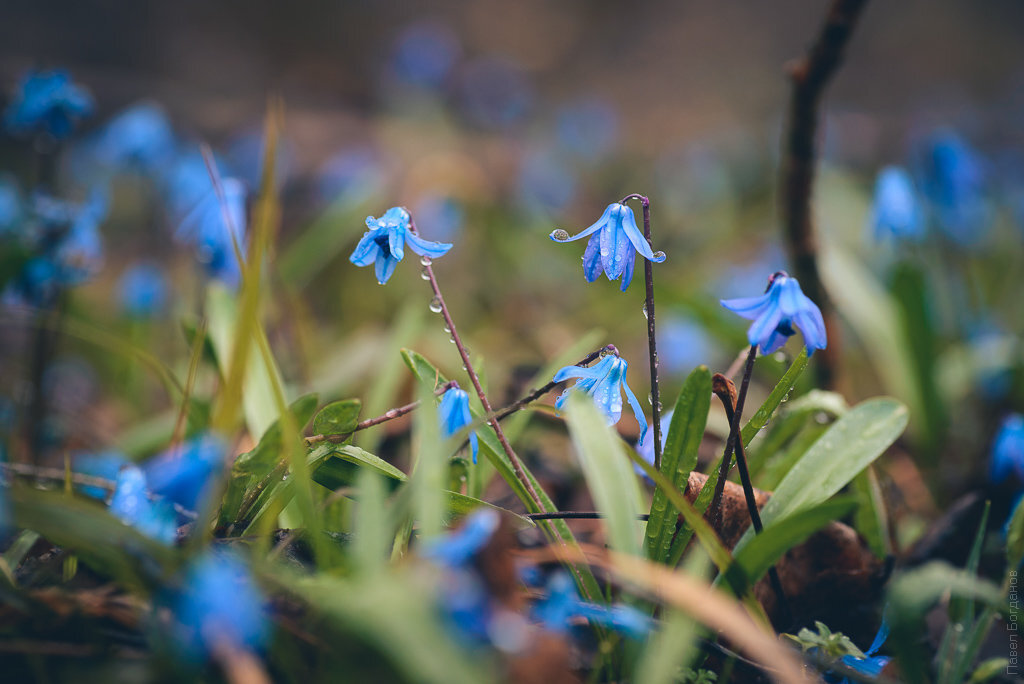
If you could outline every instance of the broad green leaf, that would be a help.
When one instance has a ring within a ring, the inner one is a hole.
[[[781,482],[762,511],[762,519],[766,530],[774,523],[798,512],[815,506],[827,500],[848,484],[887,449],[902,433],[907,424],[908,414],[906,407],[892,398],[874,398],[860,403],[840,418],[812,445]],[[748,530],[736,547],[736,553],[751,540],[754,531]]]
[[[352,546],[352,555],[353,561],[359,570],[371,574],[383,570],[387,559],[394,533],[389,524],[386,506],[386,498],[387,492],[384,479],[372,469],[365,468],[360,471],[357,481],[360,493],[359,501],[354,514],[354,536]]]
[[[702,441],[709,411],[712,391],[711,375],[707,367],[701,366],[690,373],[676,402],[662,455],[661,471],[679,492],[685,490],[690,472],[696,467],[699,447]],[[667,562],[680,511],[671,505],[665,492],[658,487],[653,495],[648,524],[646,530],[646,549],[648,558],[658,562]]]
[[[441,438],[436,406],[429,388],[420,384],[419,400],[421,405],[414,415],[413,430],[413,463],[409,486],[412,490],[413,512],[420,534],[424,539],[436,536],[443,530],[445,506],[443,493],[447,482],[448,459],[445,453],[444,442]]]
[[[815,532],[832,521],[845,517],[856,507],[856,502],[849,498],[829,501],[800,511],[775,525],[766,528],[734,555],[734,562],[743,569],[745,575],[749,582],[756,583],[788,550],[804,541]]]
[[[313,433],[320,435],[336,435],[349,433],[353,431],[358,423],[362,402],[358,399],[345,399],[328,404],[316,414],[313,423]]]
[[[854,518],[854,527],[864,537],[873,553],[880,558],[884,558],[892,552],[892,543],[889,535],[888,520],[884,499],[874,466],[870,466],[853,480],[853,485],[858,503]]]
[[[251,474],[261,477],[270,472],[283,458],[281,420],[276,418],[272,425],[264,432],[256,446],[250,451],[239,455],[234,464],[233,469],[239,473]],[[300,429],[308,423],[314,412],[318,403],[318,397],[314,394],[307,394],[294,401],[288,408],[296,427]]]
[[[447,382],[447,378],[429,361],[422,355],[413,350],[402,348],[401,353],[403,360],[407,366],[420,381],[429,385],[435,387]]]
[[[361,469],[368,468],[380,475],[393,481],[403,482],[407,480],[405,473],[373,454],[355,446],[328,443],[319,445],[310,452],[308,459],[311,475],[314,481],[330,490],[352,485],[356,480]]]
[[[638,517],[642,506],[639,484],[622,447],[622,441],[608,428],[607,421],[590,398],[574,393],[569,399],[564,410],[574,448],[590,491],[599,512],[603,515],[610,547],[619,552],[635,555],[640,553]]]

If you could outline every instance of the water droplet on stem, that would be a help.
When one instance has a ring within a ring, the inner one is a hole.
[[[434,313],[441,313],[443,307],[442,306],[441,301],[439,297],[435,296],[430,302],[429,307],[430,311]]]

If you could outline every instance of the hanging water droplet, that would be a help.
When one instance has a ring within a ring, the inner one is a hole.
[[[463,347],[463,350],[465,354],[467,357],[471,356],[472,353],[469,347]]]
[[[555,229],[550,235],[551,238],[557,241],[564,241],[568,240],[569,236],[568,232],[563,229]]]
[[[421,279],[429,281],[430,277],[430,276],[426,268],[422,268],[424,269],[421,269]]]
[[[645,319],[648,319],[648,315],[649,316],[646,302],[645,302],[642,309],[642,312]]]
[[[435,296],[431,301],[429,305],[430,311],[434,313],[440,313],[442,310],[442,306],[440,298]]]
[[[429,266],[433,263],[432,262],[431,258],[424,256],[420,258],[420,261],[421,265],[425,267]]]
[[[816,423],[823,425],[829,423],[829,417],[827,413],[823,411],[819,411],[814,415],[814,419]]]
[[[666,255],[664,251],[656,251],[653,255],[655,259],[656,260],[660,261],[665,259]]]
[[[786,363],[786,357],[785,352],[779,351],[774,354],[774,358],[777,362],[782,363]]]
[[[446,323],[443,329],[446,334],[451,334],[451,330],[450,328]]]
[[[648,392],[647,399],[648,403],[653,406],[653,399],[651,394],[649,393]]]
[[[449,337],[449,341],[450,343],[455,344],[456,341],[454,337]]]

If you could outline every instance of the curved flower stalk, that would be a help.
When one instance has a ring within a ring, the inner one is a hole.
[[[438,409],[438,415],[443,435],[446,439],[457,433],[462,428],[472,423],[472,416],[469,406],[469,394],[456,385],[445,391]],[[473,463],[477,464],[478,450],[478,438],[476,432],[472,431],[469,435]]]
[[[578,379],[574,385],[564,391],[556,401],[555,408],[560,409],[572,391],[579,391],[591,396],[599,410],[605,415],[609,425],[613,425],[620,420],[622,409],[622,401],[621,392],[624,391],[641,430],[641,434],[638,444],[642,446],[648,429],[648,425],[639,401],[627,384],[626,377],[628,366],[627,362],[616,354],[609,354],[592,367],[568,366],[559,370],[553,378],[556,383],[572,378]]]
[[[437,258],[446,254],[451,248],[453,244],[426,241],[410,230],[410,215],[403,207],[392,207],[381,218],[367,217],[366,224],[369,230],[362,237],[350,257],[351,262],[360,267],[374,264],[376,277],[381,285],[389,280],[397,265],[404,257],[404,249],[407,244],[415,253],[428,258]]]
[[[637,253],[654,263],[662,263],[666,258],[663,252],[654,253],[650,245],[638,227],[632,209],[622,203],[613,203],[608,206],[598,221],[583,231],[571,237],[563,230],[559,229],[550,234],[551,239],[557,242],[571,242],[586,237],[590,238],[583,256],[584,276],[588,282],[594,282],[603,272],[609,280],[622,279],[620,289],[623,293],[632,281]]]
[[[817,349],[825,349],[827,344],[825,326],[821,312],[816,304],[803,294],[797,281],[782,270],[772,276],[768,290],[764,295],[758,297],[721,300],[723,306],[743,317],[754,321],[748,331],[748,341],[753,346],[760,346],[761,354],[770,354],[782,347],[790,336],[795,335],[794,324],[802,332],[809,357]]]

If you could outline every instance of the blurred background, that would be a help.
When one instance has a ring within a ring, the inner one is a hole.
[[[585,283],[579,270],[583,244],[555,245],[547,236],[556,227],[576,233],[597,220],[606,205],[633,191],[651,196],[654,246],[669,256],[656,270],[664,404],[671,404],[687,372],[701,362],[724,371],[744,346],[745,323],[719,307],[718,298],[759,294],[769,273],[787,265],[775,206],[780,135],[790,92],[784,64],[802,55],[822,22],[823,3],[789,0],[768,3],[648,2],[628,7],[613,2],[204,2],[185,0],[176,3],[6,2],[0,32],[0,82],[8,102],[26,70],[64,68],[94,99],[94,111],[56,151],[53,190],[81,202],[100,176],[96,152],[118,113],[144,102],[171,151],[146,172],[120,170],[109,183],[109,212],[102,225],[103,267],[73,294],[71,309],[187,371],[189,325],[201,311],[203,276],[175,233],[183,217],[165,207],[166,178],[152,179],[196,158],[200,141],[213,146],[223,175],[240,179],[254,195],[259,188],[264,117],[270,96],[283,98],[285,115],[276,168],[282,206],[264,313],[276,357],[294,394],[316,389],[323,400],[364,395],[364,417],[409,398],[399,347],[414,347],[453,373],[462,365],[428,306],[429,290],[413,258],[402,264],[386,287],[347,261],[369,215],[379,216],[390,206],[409,206],[425,238],[456,243],[435,267],[467,344],[485,362],[493,393],[514,398],[538,368],[574,348],[581,355],[610,341],[623,350],[637,395],[647,394],[642,281],[620,294],[617,282]],[[908,1],[870,4],[825,102],[821,167],[815,200],[825,279],[843,320],[843,391],[850,402],[884,392],[909,403],[913,416],[906,449],[931,482],[924,488],[914,467],[892,466],[890,476],[915,489],[921,514],[936,512],[927,489],[943,500],[986,478],[988,449],[998,422],[1024,404],[1019,386],[1024,185],[1024,4],[1011,2]],[[144,451],[156,445],[139,426],[174,419],[159,385],[90,346],[62,343],[50,369],[53,413],[66,421],[53,438],[69,449]],[[876,174],[894,163],[910,170],[930,219],[924,240],[878,239],[872,211]],[[157,266],[166,279],[167,297],[141,321],[118,295],[125,272],[140,262]],[[31,191],[39,142],[0,136],[0,167],[24,195]],[[16,405],[31,343],[15,324],[3,332],[3,389]],[[755,395],[764,396],[798,346],[759,367]],[[973,207],[970,220],[941,211],[948,188]],[[570,457],[550,448],[542,457],[565,464]],[[636,425],[627,416],[619,426],[628,434]]]

